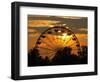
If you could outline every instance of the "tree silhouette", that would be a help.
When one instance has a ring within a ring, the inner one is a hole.
[[[41,57],[39,53],[38,49],[36,49],[34,48],[29,51],[28,56],[28,66],[38,66],[53,65],[64,65],[79,64],[87,64],[87,46],[82,46],[82,52],[81,53],[82,57],[81,58],[75,54],[71,54],[72,49],[69,47],[65,47],[62,51],[62,49],[57,51],[54,57],[52,57],[54,58],[50,60],[47,56],[44,58]]]
[[[88,58],[86,57],[88,57],[87,53],[88,55],[87,50],[88,52],[87,46],[83,46],[81,47],[82,49],[82,54],[81,52],[82,57],[80,61],[82,65],[83,64],[87,64],[88,62],[87,63]]]
[[[77,64],[78,62],[78,57],[74,55],[71,54],[72,49],[67,47],[66,47],[62,50],[64,51],[58,51],[55,56],[52,60],[53,63],[56,64],[61,64],[63,65],[66,64],[64,65],[69,64]]]
[[[34,65],[39,65],[41,58],[39,56],[38,50],[34,48],[35,49],[30,50],[30,52],[28,54],[28,62],[29,60],[28,64],[29,66]]]

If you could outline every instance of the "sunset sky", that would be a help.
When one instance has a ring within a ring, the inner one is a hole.
[[[49,28],[50,28],[51,25],[63,24],[67,24],[65,25],[70,28],[75,34],[77,37],[79,41],[81,46],[87,46],[87,25],[88,27],[87,22],[88,21],[87,17],[83,17],[69,16],[47,16],[43,15],[45,16],[41,15],[28,15],[28,50],[32,49],[32,47],[33,49],[35,44],[37,40],[37,39],[43,31]]]

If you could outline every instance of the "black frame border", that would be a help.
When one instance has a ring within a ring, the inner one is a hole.
[[[74,5],[67,5],[55,4],[39,3],[23,2],[12,2],[11,7],[11,78],[14,80],[18,80],[33,79],[49,78],[67,77],[80,76],[96,75],[97,75],[98,72],[97,69],[98,71],[97,66],[98,68],[97,63],[98,59],[97,57],[97,53],[98,49],[97,48],[98,43],[97,36],[98,38],[97,33],[98,35],[97,30],[97,21],[98,23],[97,19],[98,15],[97,16],[98,11],[97,13],[98,10],[97,7],[93,6],[82,6],[78,5],[80,6]],[[95,39],[94,40],[94,53],[95,55],[94,60],[95,58],[94,64],[95,64],[94,68],[94,72],[89,72],[73,73],[54,74],[38,75],[22,76],[20,76],[20,71],[19,67],[20,69],[19,63],[20,65],[20,59],[19,54],[20,56],[19,52],[20,54],[20,13],[19,15],[20,11],[20,7],[22,6],[31,7],[39,7],[54,8],[69,9],[89,10],[93,10],[94,12],[94,24],[95,22],[94,27],[95,27],[94,30]]]

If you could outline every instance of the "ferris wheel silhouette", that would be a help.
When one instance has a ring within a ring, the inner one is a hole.
[[[56,54],[58,50],[63,51],[63,49],[67,47],[67,48],[71,48],[71,53],[72,55],[81,56],[81,49],[80,44],[78,40],[78,39],[75,34],[71,29],[64,25],[55,25],[47,29],[43,32],[42,32],[37,40],[35,47],[35,49],[37,49],[41,57],[46,58],[44,57],[49,57],[47,58],[52,59]],[[67,51],[66,52],[67,54]]]

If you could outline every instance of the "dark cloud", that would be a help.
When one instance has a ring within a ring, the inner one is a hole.
[[[50,27],[36,27],[32,28],[32,27],[28,29],[31,29],[35,30],[41,33],[45,31],[45,30],[49,28]]]

